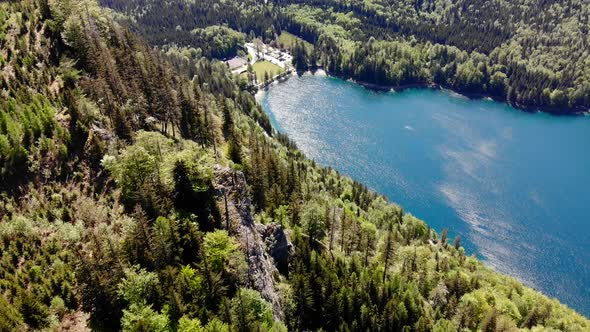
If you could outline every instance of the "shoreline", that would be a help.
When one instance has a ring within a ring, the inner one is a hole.
[[[346,79],[342,76],[332,74],[328,74],[328,76],[333,76],[359,85],[371,90],[382,91],[389,91],[402,92],[409,89],[430,89],[448,91],[458,94],[471,100],[479,100],[488,98],[495,101],[508,105],[520,111],[531,113],[535,113],[540,112],[550,114],[556,116],[585,116],[590,115],[590,109],[585,109],[580,107],[572,108],[565,108],[568,112],[563,113],[562,109],[551,107],[532,106],[515,103],[510,102],[502,98],[486,93],[466,92],[454,89],[450,87],[430,82],[416,83],[412,83],[395,86],[380,85],[378,84],[360,81],[350,78]]]
[[[255,98],[261,90],[266,90],[275,82],[281,83],[287,80],[290,76],[295,75],[301,76],[306,74],[317,75],[325,76],[329,77],[333,77],[356,84],[370,90],[385,92],[393,91],[396,92],[402,92],[409,89],[431,89],[445,91],[449,91],[458,94],[471,100],[479,100],[488,98],[494,101],[503,103],[523,112],[530,113],[546,113],[555,116],[590,116],[590,109],[585,109],[580,107],[572,108],[565,108],[569,111],[565,113],[561,109],[550,107],[529,106],[516,103],[512,103],[502,98],[486,93],[474,93],[457,90],[450,87],[430,82],[424,82],[410,83],[396,86],[384,85],[362,81],[341,75],[337,75],[326,71],[323,67],[316,67],[303,72],[292,71],[289,75],[286,75],[280,79],[275,79],[271,82],[258,89],[254,93]]]
[[[487,258],[482,256],[478,253],[477,257],[484,265],[494,271],[503,275],[512,277],[529,287],[543,293],[544,295],[554,299],[558,296],[555,294],[549,295],[547,289],[542,285],[535,284],[532,280],[536,280],[533,278],[527,278],[527,275],[521,274],[512,270],[503,268],[499,265],[491,263]],[[324,163],[316,159],[315,162],[322,167],[330,167],[344,175],[366,184],[367,179],[361,180],[355,172],[346,172],[336,164],[332,163]],[[388,190],[383,188],[379,189],[370,186],[369,189],[387,198],[391,202],[396,202],[401,205],[407,207],[406,204],[402,204],[399,197],[395,198],[390,196],[385,193]],[[299,75],[297,76],[309,75],[329,77],[331,76],[339,79],[343,78],[328,74],[324,69],[319,69],[315,72],[309,71],[297,73],[292,73],[292,75]],[[260,101],[260,98],[264,99],[267,89],[261,89],[256,96],[257,100]],[[417,88],[429,88],[429,86],[425,84],[421,86],[417,86],[416,84],[411,84],[404,88],[406,89]],[[344,81],[358,84],[368,89],[376,85],[364,85],[349,79]],[[551,118],[551,114],[547,116],[539,116],[549,121],[560,121],[556,118]],[[388,87],[376,86],[376,88],[382,91],[392,91]],[[434,227],[431,220],[423,216],[422,220],[427,220],[429,227]],[[494,110],[495,115],[499,115],[502,116],[503,110]],[[521,116],[527,121],[535,119],[524,115]],[[480,113],[484,112],[475,107],[471,111]],[[575,302],[568,302],[567,306],[571,308],[575,305]],[[273,113],[271,108],[265,110],[269,116]],[[281,89],[282,92],[294,91],[292,89]],[[409,210],[412,212],[418,214],[422,214],[417,210]],[[282,131],[282,132],[293,138],[286,130]],[[273,129],[278,131],[278,127],[273,124]],[[566,303],[564,298],[559,298],[562,303]],[[475,250],[467,253],[470,254],[476,254]],[[313,160],[313,158],[304,153],[306,157]],[[443,87],[435,87],[441,90],[445,90]],[[291,74],[284,79],[284,81],[288,80]],[[440,231],[444,226],[442,226],[436,231]],[[404,125],[404,121],[397,124]],[[465,240],[471,241],[468,236]],[[400,91],[400,88],[392,90]],[[301,151],[302,146],[297,147]],[[451,92],[453,90],[446,90],[447,92]],[[327,83],[326,82],[319,84],[323,85]],[[513,112],[513,110],[509,110],[508,112]],[[279,84],[282,82],[278,82],[275,84]],[[576,308],[576,312],[580,312]],[[276,98],[281,100],[281,97]],[[508,103],[503,104],[508,105]]]

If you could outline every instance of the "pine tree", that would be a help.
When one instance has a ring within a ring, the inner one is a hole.
[[[384,267],[383,278],[383,282],[385,282],[389,266],[393,258],[394,252],[394,238],[393,223],[389,221],[387,228],[387,232],[385,236],[385,241],[382,254],[383,258]]]

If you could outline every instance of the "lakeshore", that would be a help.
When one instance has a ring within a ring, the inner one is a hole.
[[[586,285],[590,280],[590,257],[585,249],[590,245],[583,216],[590,212],[585,202],[590,198],[590,191],[578,184],[589,182],[590,160],[584,152],[585,143],[573,145],[568,142],[590,142],[590,121],[585,117],[556,117],[546,113],[521,112],[506,104],[486,99],[469,99],[447,90],[423,89],[408,89],[399,93],[383,93],[321,73],[317,75],[291,76],[286,82],[274,84],[258,93],[257,98],[276,129],[288,135],[306,155],[322,165],[332,167],[382,193],[428,223],[439,232],[448,227],[452,236],[460,235],[468,254],[475,254],[496,270],[516,277],[528,285],[560,300],[586,314],[590,313]]]
[[[477,100],[488,98],[495,101],[500,102],[524,112],[531,113],[541,112],[559,116],[586,116],[590,115],[590,109],[574,108],[574,112],[564,113],[562,108],[557,108],[533,106],[522,105],[517,103],[510,103],[506,100],[490,94],[459,91],[450,87],[430,82],[422,82],[399,85],[383,85],[356,80],[349,77],[334,74],[328,72],[321,67],[317,67],[303,72],[297,72],[292,70],[287,74],[282,76],[278,75],[270,81],[257,87],[253,92],[255,96],[259,89],[266,88],[276,81],[283,81],[294,75],[300,76],[305,75],[316,75],[334,77],[349,82],[353,83],[369,90],[385,92],[402,92],[411,89],[429,89],[445,91],[449,91],[470,99]]]

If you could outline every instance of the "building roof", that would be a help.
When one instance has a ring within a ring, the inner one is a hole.
[[[231,70],[233,70],[243,66],[247,65],[247,60],[243,59],[245,58],[238,57],[234,57],[226,62]]]

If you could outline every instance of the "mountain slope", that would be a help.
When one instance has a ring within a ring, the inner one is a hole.
[[[590,322],[567,307],[483,266],[476,258],[466,257],[458,239],[450,246],[445,232],[439,236],[422,222],[360,184],[307,160],[287,137],[272,133],[268,120],[250,94],[240,89],[223,63],[173,49],[164,55],[121,26],[93,1],[27,0],[0,4],[0,70],[2,89],[0,128],[1,195],[0,214],[0,330],[126,330],[130,331],[319,330],[503,330],[552,328],[570,331],[589,330]]]
[[[228,2],[212,0],[198,2],[174,1],[165,2],[137,0],[129,1],[101,0],[102,4],[117,10],[121,18],[156,45],[191,46],[207,55],[207,49],[195,31],[210,25],[226,25],[230,28],[272,42],[283,31],[288,31],[313,43],[316,47],[297,68],[319,65],[332,74],[387,87],[402,87],[410,85],[441,86],[475,97],[489,96],[523,109],[541,110],[562,114],[587,112],[590,108],[590,78],[588,18],[590,14],[590,6],[587,1],[473,0],[448,1],[434,0],[367,0],[363,1],[321,0],[281,0],[269,1],[245,0]]]

